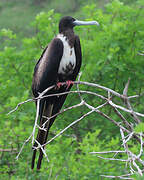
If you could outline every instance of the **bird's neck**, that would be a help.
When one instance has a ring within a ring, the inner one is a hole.
[[[73,47],[74,47],[75,37],[75,35],[73,29],[68,29],[60,33],[61,34],[67,38],[65,39],[67,39],[70,46]]]

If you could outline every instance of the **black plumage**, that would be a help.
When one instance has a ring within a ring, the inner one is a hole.
[[[81,49],[79,37],[75,35],[73,30],[74,26],[79,25],[97,24],[96,21],[89,22],[85,22],[79,21],[69,16],[66,16],[61,19],[59,23],[59,33],[50,43],[45,49],[35,67],[34,72],[32,86],[32,90],[34,97],[38,97],[39,93],[43,92],[47,88],[58,83],[62,82],[71,81],[75,81],[80,69],[82,60],[81,53]],[[45,98],[40,101],[40,110],[39,114],[40,120],[40,128],[47,119],[42,116],[50,117],[54,115],[59,112],[66,99],[67,95],[63,95],[61,96],[57,96],[49,97]],[[45,144],[47,139],[49,130],[53,123],[56,117],[53,117],[45,126],[47,130],[46,132],[39,129],[36,140],[42,145]],[[72,86],[71,83],[69,87],[65,86],[56,87],[46,93],[47,94],[59,93],[69,91]],[[41,162],[43,157],[43,153],[41,148],[37,165],[37,169],[41,169]],[[35,161],[36,153],[37,149],[34,149],[31,168],[33,169]],[[35,141],[34,146],[35,147],[39,146]]]

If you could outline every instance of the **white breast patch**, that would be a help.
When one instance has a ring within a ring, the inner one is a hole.
[[[61,59],[58,71],[59,74],[71,74],[73,71],[76,65],[76,58],[74,49],[73,47],[72,49],[68,43],[66,36],[65,36],[62,34],[58,34],[57,38],[58,38],[63,42],[63,46],[64,46],[62,59]]]

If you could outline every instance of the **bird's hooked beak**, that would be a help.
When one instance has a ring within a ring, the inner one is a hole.
[[[77,24],[77,26],[84,25],[95,25],[99,26],[99,23],[96,21],[82,21],[76,20],[72,23],[76,26]]]

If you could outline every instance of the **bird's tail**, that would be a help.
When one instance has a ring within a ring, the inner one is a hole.
[[[65,95],[57,97],[55,97],[55,99],[52,104],[48,103],[47,105],[48,101],[42,102],[40,108],[40,127],[42,127],[43,123],[45,123],[47,119],[46,118],[42,118],[43,116],[50,117],[57,114],[60,110],[65,101],[65,100],[67,96],[67,94],[65,94]],[[47,128],[47,131],[46,132],[42,130],[39,129],[36,140],[42,145],[45,144],[47,139],[49,130],[53,123],[56,117],[57,116],[55,116],[46,123],[45,128]],[[39,170],[41,166],[41,162],[43,157],[43,153],[41,149],[40,148],[40,153],[37,165],[37,169]],[[38,150],[34,149],[32,160],[31,168],[32,168],[33,170],[35,161],[36,155],[36,151]],[[37,147],[38,145],[35,141],[34,147]],[[68,87],[70,88],[66,91],[68,91],[71,87]],[[64,91],[62,88],[62,92]],[[41,111],[42,110],[44,111]]]
[[[51,119],[45,124],[44,129],[45,127],[46,131],[39,129],[38,132],[36,140],[38,141],[40,145],[41,145],[45,144],[48,136],[48,132],[51,125]],[[53,106],[53,104],[46,104],[46,101],[43,107],[43,112],[40,114],[42,114],[40,118],[40,127],[42,127],[42,126],[47,120],[48,119],[44,118],[44,116],[47,117],[51,117]],[[43,153],[41,147],[39,150],[40,152],[38,161],[37,165],[37,169],[38,171],[41,167],[41,163],[43,158]],[[33,169],[34,167],[36,155],[37,149],[34,149],[33,155],[32,158],[31,168]],[[34,147],[37,147],[38,145],[38,144],[36,141],[34,144]],[[43,147],[44,149],[44,146]]]

